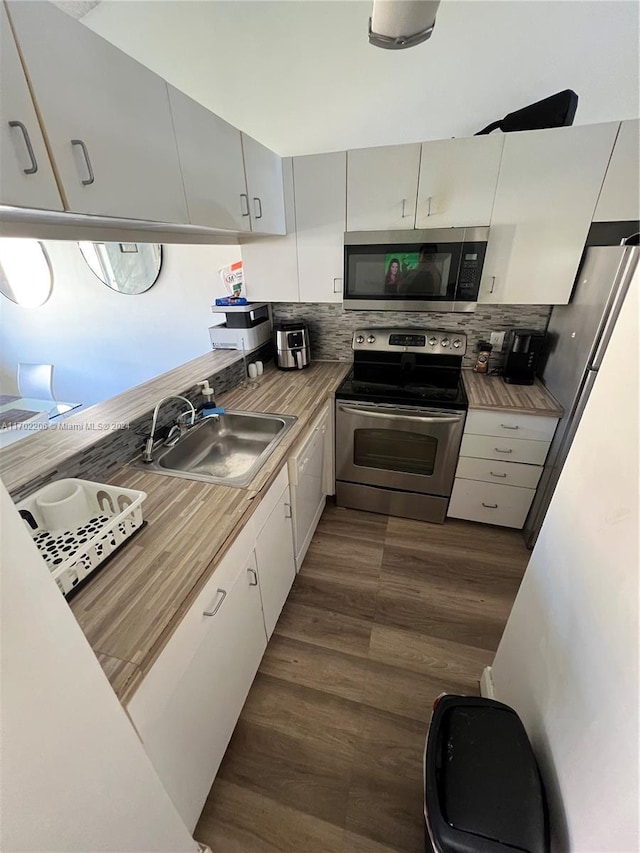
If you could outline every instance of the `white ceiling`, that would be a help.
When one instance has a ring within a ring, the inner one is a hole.
[[[580,95],[576,124],[639,116],[639,4],[633,0],[501,0],[442,0],[431,40],[405,51],[386,51],[368,45],[367,29],[372,3],[355,0],[104,0],[83,17],[83,22],[218,114],[283,155],[468,135],[507,113],[568,87]]]

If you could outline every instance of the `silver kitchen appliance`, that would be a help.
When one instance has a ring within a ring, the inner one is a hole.
[[[274,322],[274,343],[277,367],[283,370],[289,370],[302,369],[309,366],[311,362],[311,356],[309,336],[309,330],[305,323],[293,320]]]
[[[336,392],[336,499],[338,505],[392,515],[442,523],[445,519],[454,479],[468,404],[461,377],[462,358],[466,350],[466,335],[440,331],[413,329],[368,329],[355,332],[353,337],[354,365],[352,372]]]
[[[565,413],[558,424],[536,495],[525,524],[525,541],[530,548],[534,546],[580,420],[596,378],[614,326],[640,258],[636,235],[621,245],[593,246],[586,250],[576,281],[570,304],[553,308],[547,332],[547,353],[541,373],[541,378],[547,388],[563,407]]]

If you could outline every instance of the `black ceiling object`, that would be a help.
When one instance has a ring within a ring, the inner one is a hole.
[[[474,135],[488,134],[497,129],[508,132],[550,128],[572,125],[578,105],[578,96],[573,90],[567,89],[506,115],[503,119],[493,122]]]

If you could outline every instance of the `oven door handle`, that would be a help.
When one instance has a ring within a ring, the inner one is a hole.
[[[461,423],[461,416],[443,416],[401,415],[389,410],[384,412],[360,408],[348,407],[340,405],[338,408],[342,412],[376,418],[399,420],[427,423]]]

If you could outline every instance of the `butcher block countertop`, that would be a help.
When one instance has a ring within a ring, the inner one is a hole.
[[[189,608],[285,463],[292,449],[327,400],[332,398],[350,365],[336,362],[315,362],[303,371],[282,372],[269,365],[262,376],[219,396],[216,402],[228,409],[294,415],[298,418],[249,487],[244,489],[227,487],[161,475],[126,467],[119,470],[109,481],[114,484],[145,491],[148,495],[143,505],[143,514],[147,524],[97,576],[71,600],[70,606],[121,702],[127,703]]]
[[[501,410],[513,413],[557,417],[561,417],[564,413],[561,406],[537,378],[532,386],[507,384],[500,376],[479,374],[470,369],[464,369],[462,373],[470,410]]]

